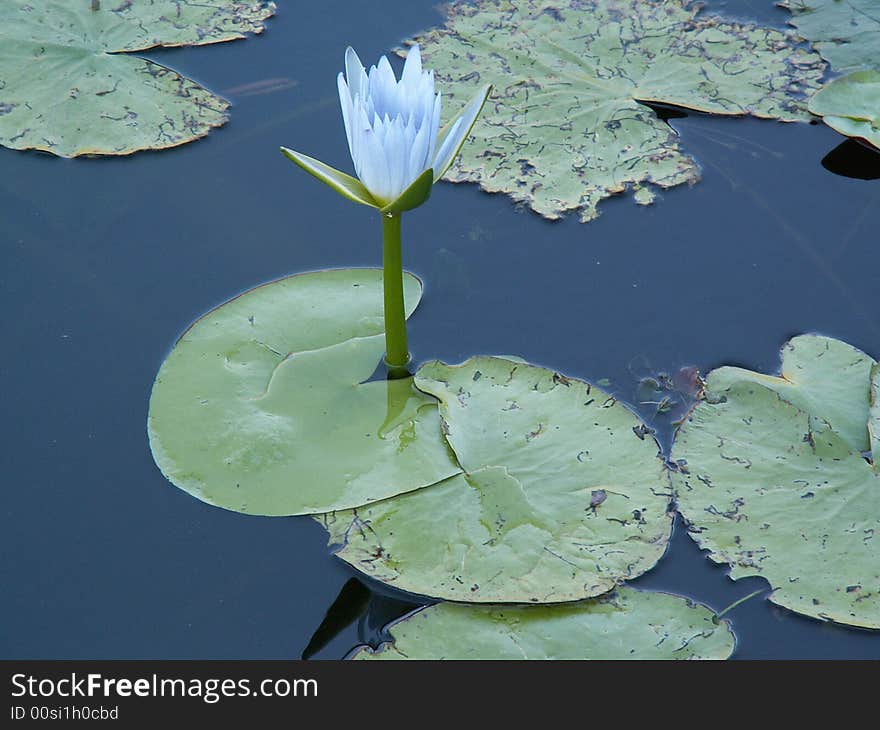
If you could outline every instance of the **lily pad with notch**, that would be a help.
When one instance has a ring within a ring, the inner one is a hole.
[[[600,201],[631,188],[638,204],[652,203],[655,190],[697,181],[699,165],[679,147],[678,134],[647,105],[662,105],[715,114],[807,121],[806,98],[820,86],[824,65],[818,55],[798,46],[793,34],[701,13],[699,4],[680,0],[649,2],[641,0],[574,0],[562,4],[548,0],[481,0],[451,4],[445,26],[417,35],[424,60],[436,69],[445,95],[460,103],[482,84],[493,84],[494,91],[472,133],[474,138],[444,178],[454,182],[477,182],[485,191],[505,193],[545,217],[554,219],[576,210],[583,222],[597,217]]]
[[[877,394],[880,387],[878,367],[844,343],[826,349],[813,347],[820,338],[793,340],[803,384],[727,368],[712,372],[706,380],[706,399],[699,403],[676,435],[672,453],[681,470],[673,476],[679,510],[690,526],[691,537],[717,562],[730,564],[732,579],[756,575],[766,578],[774,589],[769,600],[804,615],[865,628],[880,628],[880,485]],[[808,347],[800,348],[798,340],[807,342]]]
[[[375,649],[365,646],[357,648],[349,658],[357,660],[549,660],[626,660],[728,659],[734,650],[735,638],[727,621],[718,621],[711,609],[674,595],[621,587],[601,598],[556,606],[485,606],[440,603],[417,610],[387,627],[392,639]]]
[[[412,378],[368,381],[384,354],[381,269],[342,269],[296,275],[252,289],[200,318],[179,340],[158,372],[150,401],[149,432],[154,459],[167,478],[177,486],[208,503],[239,512],[264,515],[305,514],[358,506],[433,484],[461,472],[441,434],[437,400],[413,387]],[[404,281],[408,316],[421,296],[421,281],[408,273]]]
[[[320,516],[339,557],[371,577],[408,592],[451,600],[486,603],[530,602],[553,603],[597,596],[650,569],[663,556],[671,531],[669,484],[665,464],[650,430],[625,406],[594,386],[537,366],[495,357],[475,357],[456,367],[433,361],[421,367],[414,378],[418,389],[439,399],[443,431],[464,472],[434,486],[362,507]]]
[[[228,103],[195,82],[155,62],[128,54],[160,46],[202,45],[238,39],[263,30],[263,22],[275,12],[275,3],[258,0],[124,0],[4,0],[0,5],[0,145],[16,149],[38,149],[68,158],[80,155],[126,155],[140,150],[168,148],[196,140],[227,121]]]

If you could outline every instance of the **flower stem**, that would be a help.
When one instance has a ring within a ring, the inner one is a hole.
[[[404,303],[401,234],[401,213],[382,214],[383,230],[383,264],[384,306],[386,341],[386,363],[389,368],[389,377],[405,377],[410,374],[407,368],[410,359],[407,341],[406,322]]]

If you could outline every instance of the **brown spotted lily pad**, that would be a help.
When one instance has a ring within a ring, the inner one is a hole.
[[[677,134],[645,103],[660,103],[719,115],[746,115],[790,121],[807,119],[804,98],[818,88],[824,66],[818,55],[798,47],[789,33],[700,13],[699,4],[678,0],[651,2],[644,0],[481,0],[451,4],[446,25],[417,35],[425,62],[435,68],[454,109],[487,82],[495,89],[460,156],[444,179],[479,183],[488,192],[504,192],[549,219],[576,210],[584,222],[597,217],[601,200],[631,187],[639,204],[653,202],[654,190],[697,181],[699,165],[680,148]]]
[[[264,21],[274,13],[275,4],[262,0],[4,0],[0,5],[0,145],[12,148],[44,150],[63,157],[86,155],[124,155],[147,149],[163,149],[193,141],[226,122],[228,103],[193,81],[157,63],[130,54],[159,46],[203,45],[242,38],[248,33],[262,33]]]
[[[562,602],[597,596],[650,569],[664,553],[670,534],[669,487],[665,466],[651,433],[629,409],[596,387],[540,367],[498,357],[475,357],[456,367],[432,361],[416,372],[415,386],[439,400],[442,429],[464,472],[433,486],[356,509],[331,513],[321,517],[339,557],[368,575],[403,590],[439,598],[473,602]]]
[[[697,405],[676,436],[672,454],[680,469],[674,476],[679,511],[691,525],[691,536],[716,562],[730,564],[732,578],[757,575],[766,578],[774,589],[769,600],[804,615],[867,628],[880,628],[880,443],[877,438],[880,369],[869,357],[846,344],[822,337],[804,336],[786,345],[781,376],[771,376],[725,367],[708,374],[705,399]]]

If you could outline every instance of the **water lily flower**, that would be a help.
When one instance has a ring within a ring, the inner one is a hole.
[[[468,136],[490,92],[489,85],[481,88],[460,114],[440,130],[441,94],[435,92],[434,71],[423,71],[419,46],[414,44],[408,53],[400,80],[396,78],[386,55],[367,72],[356,53],[350,46],[345,52],[345,72],[339,72],[337,83],[348,144],[357,177],[352,177],[317,160],[284,147],[281,152],[301,167],[349,199],[388,212],[401,212],[421,205],[429,197],[432,186],[449,168]]]
[[[345,53],[345,72],[338,75],[337,83],[348,144],[357,177],[353,177],[315,159],[284,147],[282,151],[289,159],[348,199],[378,209],[383,217],[383,278],[386,348],[386,361],[395,377],[408,375],[406,368],[409,362],[403,294],[403,278],[400,225],[401,213],[419,206],[427,200],[434,184],[445,174],[470,132],[491,90],[490,85],[481,88],[460,114],[440,130],[441,94],[435,92],[434,71],[423,71],[419,45],[413,45],[407,56],[401,78],[397,79],[386,56],[367,72],[354,50],[350,46]]]

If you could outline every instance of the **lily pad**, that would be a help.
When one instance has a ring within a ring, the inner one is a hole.
[[[852,443],[823,418],[824,399],[804,397],[807,389],[766,387],[761,378],[736,378],[708,376],[706,399],[697,406],[676,436],[672,452],[681,469],[674,477],[679,511],[691,525],[691,536],[717,562],[731,564],[731,578],[758,575],[767,578],[774,590],[769,600],[804,615],[862,627],[880,629],[880,474]],[[861,380],[858,388],[838,388],[836,397],[847,398],[852,414],[867,414],[869,376],[861,365],[837,376]],[[785,398],[790,397],[806,408],[816,402],[816,412],[796,407]],[[876,405],[867,415],[873,427],[877,424]],[[877,366],[873,368],[873,390],[877,393]],[[822,381],[811,380],[811,388]]]
[[[258,287],[209,312],[185,332],[159,370],[150,400],[149,435],[155,461],[169,481],[203,501],[238,512],[265,515],[304,514],[357,506],[438,482],[460,471],[442,437],[436,400],[412,387],[412,378],[367,382],[384,354],[381,270],[349,269],[300,274]],[[421,295],[421,283],[413,275],[405,275],[407,315],[413,311]]]
[[[572,0],[563,4],[548,0],[477,0],[476,4],[454,3],[445,26],[417,36],[425,63],[435,69],[454,110],[482,84],[493,83],[494,91],[473,131],[474,138],[444,178],[454,182],[476,182],[489,192],[504,192],[547,218],[558,218],[570,211],[578,211],[583,222],[597,217],[600,200],[632,187],[638,204],[653,202],[654,190],[697,181],[699,165],[679,147],[677,134],[644,103],[662,103],[715,114],[748,115],[791,121],[808,119],[803,98],[818,88],[824,66],[819,56],[798,47],[785,32],[700,14],[699,5],[681,0],[650,2],[642,0]]]
[[[809,108],[812,113],[822,117],[824,122],[841,134],[863,140],[880,150],[880,71],[873,70],[855,72],[831,82],[816,94],[810,101]],[[877,11],[880,13],[880,3]]]
[[[737,381],[755,382],[770,388],[796,407],[830,423],[853,451],[865,451],[869,449],[867,424],[869,399],[868,395],[870,374],[875,361],[859,349],[837,339],[816,335],[801,335],[793,338],[783,346],[780,376],[767,375],[742,368],[727,366],[712,371],[707,380],[707,388],[713,392],[722,392]]]
[[[835,71],[842,73],[871,68],[880,70],[880,3],[874,0],[783,0],[779,5],[789,10],[793,16],[789,23],[796,28],[799,35],[810,41],[813,46],[831,65]]]
[[[274,13],[275,3],[258,0],[81,0],[5,0],[0,5],[0,145],[17,149],[38,149],[68,158],[80,155],[123,155],[146,149],[163,149],[193,141],[226,122],[228,103],[191,80],[152,61],[126,54],[159,46],[201,45],[235,39],[263,31],[263,22]]]
[[[416,594],[472,602],[559,602],[597,596],[650,569],[664,553],[670,534],[669,487],[665,466],[651,433],[627,408],[596,387],[540,367],[494,357],[475,357],[456,367],[432,361],[416,372],[417,388],[439,398],[443,430],[465,473],[428,488],[353,510],[324,515],[321,519],[340,558],[372,577]]]
[[[869,431],[871,438],[871,449],[874,456],[873,463],[875,471],[880,471],[880,363],[876,363],[872,369],[871,374],[871,383]]]
[[[481,606],[441,603],[418,610],[387,627],[393,639],[376,649],[361,646],[352,654],[351,659],[477,660],[482,659],[513,660],[611,660],[634,659],[660,660],[693,659],[727,659],[735,648],[735,639],[728,622],[715,619],[714,613],[706,607],[672,595],[619,588],[612,593],[597,599],[558,606]]]

